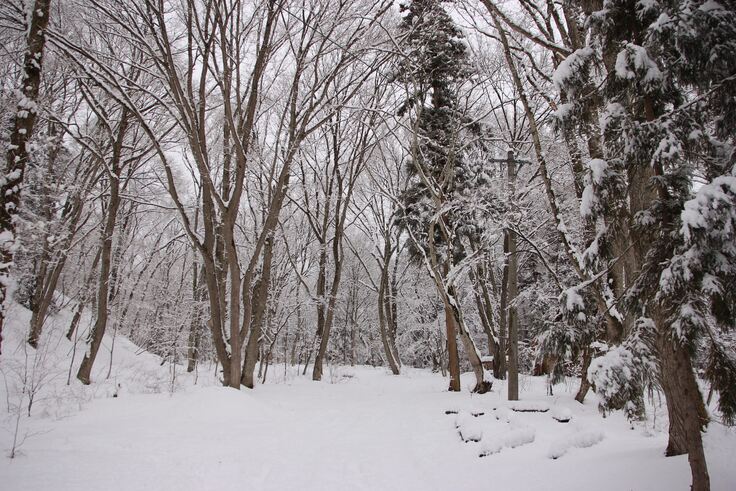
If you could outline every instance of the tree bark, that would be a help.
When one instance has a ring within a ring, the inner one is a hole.
[[[392,340],[389,331],[389,323],[391,322],[392,312],[388,304],[391,300],[387,298],[386,290],[390,288],[388,276],[389,272],[389,267],[386,258],[390,259],[390,255],[385,253],[388,247],[384,247],[384,259],[382,264],[380,281],[378,291],[378,306],[379,326],[381,339],[389,367],[394,375],[399,375],[400,371],[400,366],[398,361],[395,357],[396,348],[391,346]]]
[[[458,392],[461,390],[460,379],[460,372],[458,351],[457,342],[457,328],[454,313],[452,308],[446,299],[444,303],[447,342],[448,360],[448,370],[450,380],[448,390],[452,392]]]
[[[106,330],[108,315],[108,305],[110,274],[112,255],[113,237],[115,229],[118,211],[120,204],[120,177],[121,171],[120,166],[123,147],[129,121],[127,109],[123,109],[114,144],[112,158],[108,174],[110,186],[110,193],[105,224],[102,234],[100,261],[100,268],[97,297],[97,315],[95,324],[88,340],[89,344],[88,350],[85,354],[76,377],[85,385],[91,384],[91,371]]]
[[[19,210],[25,170],[28,159],[28,143],[32,135],[38,111],[36,104],[39,92],[43,62],[43,55],[46,37],[45,33],[49,20],[51,0],[35,0],[29,13],[30,22],[23,64],[23,75],[20,86],[21,97],[16,108],[13,125],[7,150],[4,176],[0,180],[0,354],[2,350],[2,332],[5,319],[10,283],[10,269],[12,265],[16,242],[16,228],[15,219]]]
[[[261,346],[261,334],[267,307],[268,307],[268,294],[270,287],[273,250],[273,240],[269,237],[264,248],[261,275],[256,284],[254,289],[253,304],[253,313],[248,341],[246,347],[241,384],[249,388],[254,388],[255,383],[254,372],[258,357],[259,350]]]
[[[488,341],[489,354],[493,357],[493,363],[494,377],[501,379],[500,373],[497,370],[498,364],[497,360],[501,355],[494,326],[493,309],[489,292],[486,283],[485,276],[480,268],[477,270],[471,270],[470,275],[473,286],[474,297],[483,329]]]
[[[587,378],[588,369],[592,360],[592,356],[591,349],[586,346],[583,350],[582,364],[581,371],[581,381],[580,386],[577,393],[576,392],[575,400],[582,404],[587,393],[590,389],[591,385]]]
[[[327,310],[319,345],[315,360],[313,371],[313,380],[320,381],[323,374],[323,365],[326,354],[329,341],[330,331],[332,326],[339,287],[343,263],[342,258],[335,261],[334,267],[333,280],[330,291],[330,296],[327,302]],[[338,237],[334,237],[333,249],[337,248]]]
[[[667,456],[681,455],[687,453],[691,470],[693,491],[708,491],[710,487],[709,475],[702,440],[702,432],[708,425],[708,415],[691,365],[690,356],[685,347],[678,344],[669,334],[669,327],[658,323],[657,347],[659,355],[660,373],[660,382],[667,401],[669,424],[669,440],[666,452]]]
[[[76,231],[76,227],[82,215],[83,209],[83,204],[80,197],[75,197],[72,206],[72,214],[66,235],[62,243],[57,250],[48,253],[55,258],[51,262],[52,266],[50,272],[40,277],[41,282],[37,286],[37,301],[35,302],[30,323],[28,342],[32,347],[36,348],[38,344],[49,309],[53,300],[53,296],[60,277],[65,265],[69,250]]]
[[[195,304],[193,312],[188,340],[187,365],[187,372],[192,373],[195,369],[199,360],[199,349],[201,334],[202,308],[200,304],[202,298],[203,290],[201,286],[204,274],[204,268],[198,266],[198,262],[195,260],[193,267],[192,293]]]

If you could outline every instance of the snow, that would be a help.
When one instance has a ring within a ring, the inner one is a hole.
[[[615,70],[616,76],[622,79],[633,79],[639,75],[644,83],[651,83],[662,79],[662,74],[654,61],[650,58],[646,48],[632,43],[624,43],[624,49],[618,53],[615,64]]]
[[[591,160],[587,163],[589,170],[590,168],[592,182],[595,184],[600,185],[602,184],[608,170],[608,164],[605,160],[596,158]]]
[[[483,430],[477,418],[470,413],[462,410],[457,416],[456,421],[456,428],[457,428],[461,438],[465,442],[471,442],[469,441],[477,442],[481,440],[483,435]]]
[[[604,434],[599,430],[586,430],[582,431],[578,431],[572,435],[558,440],[553,441],[549,448],[548,455],[551,459],[556,459],[563,456],[572,448],[587,448],[599,443],[604,439]]]
[[[14,240],[14,234],[9,230],[3,230],[1,231],[0,232],[0,244],[4,244],[8,242],[13,242]]]
[[[562,406],[556,406],[552,408],[551,417],[555,420],[559,422],[567,422],[571,420],[573,416],[572,410],[570,408]]]
[[[40,358],[22,341],[30,313],[13,304],[7,324],[0,365],[7,386],[0,382],[0,464],[1,488],[11,490],[198,490],[202,489],[299,490],[486,490],[492,480],[494,488],[509,490],[548,489],[592,489],[610,491],[625,489],[688,490],[691,477],[686,456],[664,458],[667,439],[665,408],[656,408],[657,421],[632,428],[620,411],[601,418],[593,393],[582,405],[574,401],[577,380],[557,385],[554,398],[546,396],[546,378],[521,376],[521,402],[507,402],[505,381],[497,380],[490,394],[470,394],[474,376],[463,373],[461,393],[447,392],[447,380],[434,372],[405,368],[401,376],[392,376],[385,368],[329,366],[324,382],[312,382],[291,368],[271,367],[275,382],[242,391],[216,386],[213,367],[202,367],[196,379],[175,365],[160,365],[160,359],[117,337],[111,378],[106,380],[111,338],[104,340],[90,387],[73,381],[66,386],[72,344],[62,337],[69,318],[65,312],[55,317],[41,341]],[[705,441],[713,491],[734,490],[736,469],[731,460],[736,448],[736,431],[712,424]],[[16,459],[7,459],[16,412],[7,410],[5,400],[16,403],[15,374],[35,361],[43,361],[35,375],[43,375],[30,418],[21,414],[21,433],[27,436]],[[481,441],[464,443],[457,437],[456,420],[481,430]],[[574,419],[568,424],[558,424],[552,416],[567,408]],[[511,412],[511,407],[550,407],[550,412]],[[549,459],[551,448],[564,449],[564,458]],[[455,408],[459,415],[445,415],[445,411]],[[471,415],[482,408],[484,415]]]
[[[484,457],[498,453],[505,448],[516,448],[534,442],[535,438],[535,429],[530,427],[520,428],[512,429],[498,436],[484,439],[481,445],[479,456]]]
[[[618,392],[633,376],[631,369],[633,362],[633,356],[631,352],[623,346],[615,346],[602,355],[593,359],[588,369],[588,378],[596,387],[598,392],[604,394],[606,398],[609,398]]]
[[[568,84],[577,74],[583,67],[590,57],[594,56],[594,51],[589,47],[585,47],[575,51],[565,58],[559,65],[552,76],[552,80],[555,86],[559,90],[564,90]]]
[[[549,410],[549,404],[544,401],[514,401],[509,403],[510,409],[515,412],[545,412]]]
[[[719,3],[713,0],[708,0],[702,4],[698,9],[704,12],[709,12],[719,10],[723,10],[723,6]]]
[[[563,121],[568,118],[574,109],[574,104],[570,103],[562,103],[558,105],[558,109],[554,111],[554,116],[561,121]]]
[[[592,216],[597,203],[598,202],[595,191],[591,185],[586,185],[583,191],[580,206],[580,211],[581,217],[585,218]]]
[[[601,186],[609,172],[609,168],[608,164],[605,160],[596,158],[591,160],[586,164],[589,171],[585,179],[585,186],[582,194],[580,206],[580,213],[582,217],[592,217],[598,204],[598,198],[594,186]]]
[[[573,312],[577,310],[581,311],[585,310],[585,306],[583,298],[579,293],[577,287],[571,287],[573,288],[566,289],[563,294],[565,301],[565,307],[568,312]]]
[[[681,214],[682,225],[681,232],[686,242],[690,242],[692,230],[706,227],[709,222],[706,215],[717,209],[720,203],[727,204],[730,200],[729,194],[733,195],[736,194],[736,177],[730,176],[719,176],[710,183],[700,187],[697,192],[696,197],[686,202],[683,210]]]
[[[638,0],[636,3],[637,9],[640,11],[639,16],[651,10],[655,9],[659,6],[657,0]]]
[[[599,118],[599,124],[601,128],[601,131],[605,133],[607,130],[609,125],[616,120],[620,119],[625,116],[625,110],[623,106],[619,103],[611,102],[606,105]]]

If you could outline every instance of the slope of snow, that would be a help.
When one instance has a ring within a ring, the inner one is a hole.
[[[108,364],[102,349],[96,384],[83,388],[74,379],[68,388],[64,369],[40,391],[30,418],[23,416],[20,421],[27,437],[16,459],[5,458],[12,443],[13,417],[4,417],[0,434],[0,488],[10,490],[199,490],[203,489],[236,490],[391,490],[504,489],[689,490],[690,477],[686,456],[665,458],[666,433],[657,425],[632,429],[620,413],[602,419],[591,396],[584,406],[574,402],[575,384],[557,386],[554,397],[547,397],[545,378],[522,378],[522,399],[532,405],[568,408],[574,419],[568,424],[559,424],[547,413],[511,413],[503,380],[495,382],[492,394],[471,395],[472,374],[463,375],[463,393],[446,392],[447,381],[435,373],[408,369],[396,378],[383,369],[363,367],[333,369],[324,382],[315,383],[288,370],[284,383],[260,385],[253,391],[214,387],[214,369],[200,372],[198,386],[190,375],[184,377],[152,355],[137,355],[133,344],[117,339],[111,379],[105,380]],[[736,470],[730,460],[736,449],[736,433],[713,423],[705,440],[713,490],[735,490]],[[604,433],[606,438],[590,448],[577,448],[556,461],[547,454],[556,441],[578,446],[583,430]],[[21,352],[22,322],[14,320],[0,364],[6,374]],[[455,424],[458,419],[464,424],[481,426],[482,442],[461,442]],[[60,339],[49,355],[63,365],[71,343]],[[483,445],[503,447],[484,458],[479,458]],[[0,385],[2,399],[14,395]],[[444,414],[453,408],[467,415]],[[122,385],[114,398],[116,383]]]

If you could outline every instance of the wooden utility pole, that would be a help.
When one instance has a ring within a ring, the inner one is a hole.
[[[508,281],[507,285],[508,327],[509,340],[508,345],[508,400],[518,400],[518,316],[514,302],[518,293],[518,267],[517,240],[515,232],[508,226],[505,231],[507,246]],[[515,195],[516,163],[513,151],[509,150],[507,154],[507,184],[510,198],[513,202]]]
[[[500,343],[499,353],[504,359],[508,351],[508,400],[518,400],[519,396],[518,369],[518,355],[519,327],[517,310],[514,302],[518,294],[518,265],[517,242],[516,234],[512,228],[507,226],[504,231],[504,253],[505,259],[502,289]],[[515,184],[517,173],[517,165],[522,165],[530,162],[516,159],[513,150],[509,148],[506,159],[491,159],[492,162],[506,165],[507,187],[510,202],[513,202],[516,192]],[[506,365],[505,360],[500,360],[500,366],[505,369]],[[508,339],[505,338],[508,332]]]

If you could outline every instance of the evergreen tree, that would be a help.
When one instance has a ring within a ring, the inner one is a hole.
[[[583,105],[598,97],[604,159],[591,159],[581,212],[604,223],[603,239],[624,229],[631,239],[630,250],[620,259],[628,265],[625,300],[627,313],[637,319],[621,344],[593,362],[588,373],[608,409],[635,402],[654,367],[667,401],[670,424],[668,455],[689,454],[694,489],[710,489],[701,435],[709,420],[693,371],[701,346],[705,345],[706,375],[720,395],[720,408],[726,421],[732,421],[736,408],[736,361],[733,354],[733,318],[735,265],[736,191],[734,148],[734,113],[736,80],[736,20],[733,2],[696,1],[638,2],[630,0],[607,0],[582,3],[590,30],[588,45],[569,56],[555,74],[556,84],[574,98],[573,109],[563,119],[584,129]],[[590,95],[591,81],[600,83],[600,93]],[[698,189],[694,184],[698,178],[710,181]]]
[[[462,134],[468,123],[458,104],[461,87],[471,76],[466,44],[461,33],[439,0],[416,0],[400,7],[404,18],[401,23],[403,56],[398,65],[396,79],[406,85],[409,94],[399,110],[399,115],[414,114],[411,154],[408,164],[409,185],[402,197],[403,205],[401,223],[411,236],[410,245],[413,256],[426,261],[445,304],[450,372],[450,390],[459,390],[459,365],[455,337],[459,333],[477,376],[476,390],[484,392],[491,386],[483,380],[483,372],[477,350],[465,327],[452,284],[445,281],[453,269],[463,258],[463,249],[460,243],[460,228],[467,234],[473,229],[472,225],[459,219],[454,198],[468,192],[468,188],[478,185],[482,172],[465,162]]]
[[[435,195],[445,205],[463,176],[463,163],[460,134],[464,118],[458,107],[458,92],[461,86],[471,75],[464,37],[438,0],[419,0],[400,7],[405,16],[400,27],[406,34],[403,40],[406,56],[400,61],[397,78],[409,87],[409,95],[399,111],[400,116],[413,109],[416,115],[415,125],[416,141],[407,169],[410,179],[410,185],[403,197],[405,208],[404,225],[410,227],[416,240],[412,244],[414,256],[419,255],[418,246],[427,251],[429,222],[436,211]],[[447,244],[438,228],[434,238],[443,255],[447,254]],[[446,222],[452,227],[452,219],[446,215]]]

